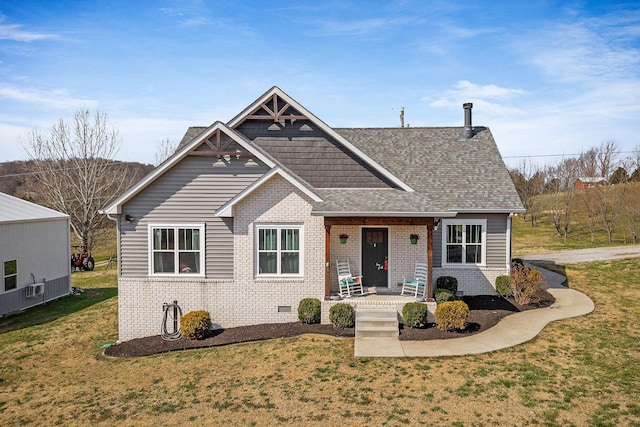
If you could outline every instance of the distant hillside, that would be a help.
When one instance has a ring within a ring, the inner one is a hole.
[[[10,162],[0,163],[0,192],[5,193],[20,198],[25,198],[29,199],[28,194],[28,186],[29,180],[34,178],[31,172],[31,167],[32,161],[12,161]],[[131,170],[135,177],[134,182],[140,179],[155,168],[153,165],[143,164],[136,162],[115,162],[125,165]],[[37,200],[31,200],[37,203]]]

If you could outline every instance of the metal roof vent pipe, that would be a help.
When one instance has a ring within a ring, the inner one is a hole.
[[[462,135],[462,139],[471,139],[474,135],[473,131],[472,122],[472,113],[473,103],[463,103],[464,115],[464,127]]]

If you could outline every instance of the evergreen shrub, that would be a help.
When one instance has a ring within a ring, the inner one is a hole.
[[[404,305],[402,312],[403,321],[405,326],[412,328],[417,328],[425,326],[427,323],[427,316],[428,314],[427,305],[422,303],[416,302],[411,302]]]
[[[442,330],[464,329],[470,314],[469,306],[463,301],[458,300],[456,301],[448,301],[438,305],[435,311],[436,326]]]
[[[334,326],[342,328],[349,328],[354,327],[355,323],[355,312],[353,306],[345,303],[339,303],[332,306],[329,311],[329,319]]]
[[[458,282],[456,278],[451,276],[439,276],[436,281],[436,289],[446,289],[450,291],[455,295],[458,289]]]
[[[321,301],[316,298],[305,298],[300,301],[298,308],[298,318],[301,323],[310,324],[315,324],[320,323],[321,319]]]
[[[185,314],[180,317],[180,330],[183,337],[192,340],[198,340],[206,338],[212,327],[212,323],[209,312],[202,310],[197,310]]]

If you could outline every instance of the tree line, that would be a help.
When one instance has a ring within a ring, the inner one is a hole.
[[[576,156],[565,157],[557,163],[541,166],[525,161],[509,170],[510,175],[526,210],[524,220],[529,221],[532,227],[536,226],[539,218],[544,214],[550,217],[557,235],[566,241],[575,223],[574,216],[578,214],[587,226],[592,244],[597,232],[606,232],[608,243],[612,243],[614,231],[621,230],[628,234],[632,242],[636,244],[640,223],[640,147],[623,157],[614,140],[608,140]]]

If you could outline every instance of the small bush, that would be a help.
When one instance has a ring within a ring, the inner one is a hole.
[[[314,298],[305,298],[300,301],[298,308],[298,318],[301,323],[309,324],[313,324],[320,323],[321,317],[321,300]]]
[[[329,311],[329,319],[334,326],[342,328],[349,328],[354,327],[355,321],[355,312],[353,306],[345,303],[339,303],[332,306]]]
[[[210,315],[206,310],[197,310],[187,313],[180,317],[180,330],[183,337],[192,340],[196,340],[205,339],[212,327]]]
[[[513,258],[512,261],[512,266],[515,267],[519,267],[524,266],[524,262],[522,258]]]
[[[411,302],[404,305],[402,312],[403,322],[407,327],[414,328],[424,327],[427,323],[427,316],[428,312],[426,304],[415,302]]]
[[[467,323],[470,313],[468,305],[462,301],[448,301],[438,305],[435,311],[436,324],[438,328],[442,330],[463,329]]]
[[[456,278],[451,276],[442,276],[437,278],[436,285],[436,289],[446,289],[450,291],[455,295],[458,289],[458,282]]]
[[[520,305],[526,305],[533,301],[538,291],[547,287],[548,285],[539,271],[528,267],[524,265],[512,267],[510,285],[513,297],[516,303]]]
[[[441,289],[436,289],[434,293],[437,304],[448,301],[452,301],[455,300],[455,294],[449,290],[440,288]]]
[[[509,276],[502,275],[497,277],[495,282],[496,288],[497,293],[502,297],[508,297],[512,296],[511,284],[510,283],[511,280]]]

